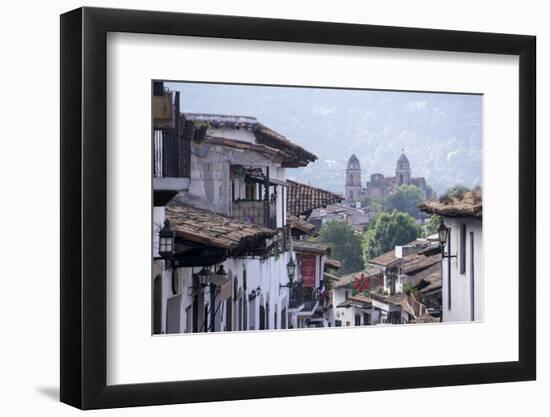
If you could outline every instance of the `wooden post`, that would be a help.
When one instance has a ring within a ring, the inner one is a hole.
[[[266,172],[264,180],[264,189],[265,187],[264,194],[264,226],[269,228],[270,227],[269,220],[269,213],[270,213],[269,209],[270,205],[269,196],[269,186],[270,168],[266,166]]]

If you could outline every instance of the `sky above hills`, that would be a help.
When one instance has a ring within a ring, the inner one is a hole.
[[[307,88],[190,83],[165,83],[168,88],[181,91],[181,112],[228,114],[254,116],[262,123],[317,155],[319,159],[304,168],[287,170],[289,178],[340,193],[344,193],[345,169],[349,156],[354,152],[361,162],[363,187],[372,173],[381,173],[388,177],[395,174],[395,164],[403,148],[410,162],[413,176],[424,176],[432,187],[440,194],[457,183],[472,186],[482,183],[482,96],[477,95]]]

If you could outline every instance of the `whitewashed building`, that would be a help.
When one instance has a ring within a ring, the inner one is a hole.
[[[444,248],[445,252],[442,262],[442,320],[446,322],[467,321],[483,321],[483,298],[484,280],[483,271],[482,218],[482,192],[480,188],[475,190],[442,198],[440,200],[427,202],[420,206],[422,210],[431,214],[436,214],[442,217],[444,227],[442,231],[447,234]]]
[[[379,324],[381,319],[380,310],[373,306],[373,299],[362,294],[358,294],[354,287],[355,280],[363,277],[367,277],[373,282],[373,286],[377,283],[381,282],[382,276],[380,269],[371,267],[364,271],[349,274],[338,277],[332,276],[327,277],[329,282],[331,296],[330,297],[331,307],[329,310],[327,317],[331,327],[344,327],[370,325]]]
[[[260,123],[254,117],[200,114],[179,114],[179,94],[155,87],[156,100],[169,109],[166,113],[154,112],[154,179],[152,310],[153,334],[278,329],[308,326],[314,311],[308,316],[304,306],[297,306],[292,293],[306,274],[304,264],[315,263],[308,271],[306,281],[314,274],[312,295],[318,293],[322,282],[323,261],[326,250],[319,249],[311,256],[304,250],[294,252],[288,215],[297,217],[318,207],[341,201],[342,196],[286,180],[286,169],[307,166],[316,156]],[[174,236],[172,252],[168,255],[159,250],[159,236],[164,228]],[[294,265],[293,272],[293,285],[289,285],[290,265]]]

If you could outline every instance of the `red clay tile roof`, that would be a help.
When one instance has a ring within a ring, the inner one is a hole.
[[[178,204],[172,204],[165,208],[166,217],[169,221],[172,228],[175,232],[176,236],[192,242],[198,243],[229,250],[235,249],[244,244],[259,238],[269,238],[275,235],[276,231],[255,225],[241,222],[211,211]]]
[[[333,274],[326,272],[324,272],[323,276],[325,280],[329,280],[332,281],[337,282],[339,277]]]
[[[481,219],[483,207],[482,200],[482,193],[481,189],[473,191],[468,191],[459,196],[456,195],[448,197],[443,197],[438,200],[424,202],[419,206],[420,210],[431,214],[435,214],[447,217],[472,217]]]
[[[325,263],[324,261],[325,268],[338,269],[342,268],[341,267],[341,262],[335,259],[325,259]]]
[[[299,216],[300,214],[309,215],[313,209],[324,207],[328,205],[340,202],[344,200],[344,197],[338,194],[328,191],[307,185],[293,181],[287,179],[288,187],[288,199],[287,204],[288,212],[292,215]]]
[[[337,305],[337,307],[342,308],[346,308],[355,305],[362,308],[367,308],[371,307],[372,303],[372,299],[363,295],[358,294],[358,295],[348,297],[346,300],[341,303]]]
[[[328,253],[330,249],[328,244],[323,243],[319,242],[300,240],[293,240],[292,246],[294,251],[300,253],[307,253],[324,254]]]
[[[224,128],[252,130],[256,138],[256,143],[284,153],[285,157],[282,162],[282,166],[287,167],[303,167],[316,160],[317,156],[298,145],[292,142],[283,135],[263,125],[254,117],[249,116],[193,113],[184,113],[183,118],[190,120],[207,122],[212,128]]]
[[[277,159],[282,160],[288,155],[284,152],[264,145],[251,143],[249,142],[225,138],[222,137],[206,136],[203,142],[207,144],[217,145],[242,150],[254,151],[265,155],[273,159]]]
[[[427,256],[423,254],[419,253],[415,253],[407,256],[404,259],[404,273],[408,275],[416,274],[415,273],[426,269],[434,265],[439,265],[441,261],[441,254],[439,253],[431,256]]]
[[[373,266],[368,266],[365,270],[348,274],[341,276],[337,277],[337,279],[331,284],[331,288],[335,289],[342,288],[352,288],[353,282],[354,280],[362,275],[373,278],[374,277],[381,273],[380,268]]]
[[[304,233],[309,234],[313,232],[315,230],[316,226],[297,216],[291,215],[293,214],[288,214],[287,218],[287,222],[289,226],[300,231]]]
[[[399,262],[401,262],[401,258],[397,258],[395,255],[395,250],[391,250],[391,251],[370,260],[369,259],[369,264],[372,264],[385,267],[388,267],[398,263]]]

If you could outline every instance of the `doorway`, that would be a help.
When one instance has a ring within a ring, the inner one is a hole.
[[[259,310],[259,329],[261,330],[265,330],[265,307],[262,305],[260,305]]]

